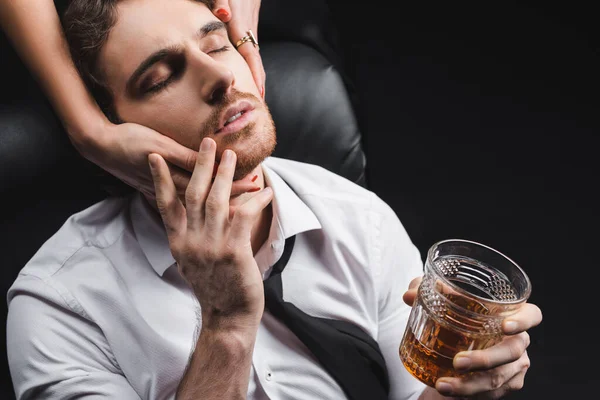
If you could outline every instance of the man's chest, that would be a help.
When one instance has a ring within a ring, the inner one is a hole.
[[[202,323],[197,302],[191,296],[182,296],[177,302],[174,298],[162,298],[162,305],[157,306],[161,296],[155,296],[154,300],[146,304],[137,315],[131,315],[128,322],[122,320],[119,334],[107,330],[107,338],[122,373],[143,399],[173,399],[179,383],[185,372],[189,358],[194,350],[197,335],[201,334]],[[248,399],[289,399],[342,398],[343,394],[337,383],[324,370],[308,349],[289,329],[266,310],[263,315],[256,337],[251,368],[249,372]],[[124,329],[130,329],[129,334],[124,334]],[[155,310],[150,310],[150,306],[155,306]]]
[[[112,300],[99,311],[101,318],[94,318],[100,325],[121,372],[143,399],[172,399],[179,383],[184,374],[198,335],[202,328],[200,305],[174,265],[160,276],[148,266],[131,272],[121,272],[118,280],[123,283],[106,295]],[[283,298],[311,316],[352,322],[373,337],[377,337],[376,297],[369,277],[359,260],[331,247],[312,248],[300,238],[298,248],[305,251],[294,251],[282,274]],[[343,398],[339,385],[326,373],[310,351],[286,326],[266,310],[257,333],[249,379],[248,399],[296,399]]]

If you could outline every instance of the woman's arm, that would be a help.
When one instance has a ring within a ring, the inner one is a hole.
[[[0,0],[0,25],[19,55],[41,86],[62,122],[76,148],[83,152],[91,146],[108,121],[85,86],[73,64],[54,3],[50,0]]]
[[[231,42],[234,44],[245,35],[248,29],[252,30],[258,42],[258,23],[261,0],[216,0],[214,5],[213,12],[221,21],[226,23],[228,27],[228,32]],[[258,89],[264,99],[265,93],[265,84],[266,76],[258,48],[250,44],[244,44],[238,48],[238,52],[244,57],[251,70]]]

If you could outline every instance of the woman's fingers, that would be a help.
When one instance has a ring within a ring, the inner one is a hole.
[[[248,192],[254,192],[260,190],[260,188],[255,182],[259,175],[252,173],[241,179],[232,182],[231,195],[233,197]]]
[[[260,54],[258,48],[253,45],[249,44],[244,44],[238,48],[239,53],[243,56],[247,63],[251,71],[256,84],[260,92],[262,97],[264,98],[266,75]]]
[[[231,19],[231,10],[229,4],[229,0],[216,0],[214,4],[213,11],[214,15],[218,18],[223,22],[229,22]]]
[[[234,151],[226,148],[222,154],[218,169],[208,196],[206,200],[205,211],[205,224],[207,231],[214,235],[224,231],[224,228],[229,219],[229,203],[236,162],[236,155]]]
[[[166,136],[158,134],[157,141],[153,152],[160,154],[167,162],[191,173],[194,170],[196,162],[197,152],[185,146]]]
[[[159,154],[149,154],[148,159],[154,184],[155,195],[157,206],[166,229],[170,242],[176,241],[181,234],[185,229],[185,218],[186,212],[184,207],[177,195],[177,191],[169,173],[169,169],[164,159]]]
[[[215,15],[217,15],[219,8],[229,10],[231,15],[227,21],[219,16],[222,21],[227,22],[227,26],[228,32],[231,42],[235,44],[242,38],[247,35],[247,30],[252,30],[254,36],[259,42],[258,29],[258,23],[261,1],[259,0],[232,0],[226,1],[222,0],[217,2],[214,9]],[[258,47],[250,42],[246,42],[236,49],[243,56],[249,67],[252,73],[254,80],[261,95],[264,99],[266,75]],[[228,7],[224,6],[228,3]]]
[[[209,138],[204,138],[201,143],[198,154],[195,167],[185,193],[185,199],[187,214],[187,223],[189,228],[196,230],[201,228],[205,213],[205,204],[210,190],[213,170],[215,161],[216,148],[216,144],[214,140]]]

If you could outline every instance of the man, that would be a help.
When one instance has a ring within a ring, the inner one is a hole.
[[[224,26],[203,3],[189,0],[74,0],[65,18],[66,33],[78,68],[112,119],[148,126],[199,152],[197,164],[184,196],[177,194],[164,159],[154,154],[148,157],[156,187],[155,197],[137,193],[130,197],[108,199],[73,216],[31,259],[9,291],[8,343],[11,372],[18,398],[178,398],[323,399],[356,398],[347,379],[336,374],[290,324],[280,317],[271,287],[271,276],[282,276],[283,299],[308,315],[349,323],[374,340],[385,361],[385,380],[378,375],[372,390],[381,390],[388,378],[390,399],[440,399],[442,395],[413,378],[399,362],[398,348],[410,310],[401,297],[422,272],[421,256],[391,209],[372,193],[317,166],[270,157],[276,142],[274,124],[246,63],[229,42]],[[483,394],[491,399],[521,387],[529,362],[526,351],[527,329],[538,324],[542,316],[534,305],[528,305],[518,318],[514,335],[491,351],[469,353],[477,378],[448,380],[455,395]],[[284,274],[275,270],[282,258],[288,260]]]

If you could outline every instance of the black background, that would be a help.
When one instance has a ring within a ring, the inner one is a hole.
[[[599,107],[600,42],[592,6],[570,2],[555,6],[541,2],[377,2],[358,4],[332,0],[331,7],[341,31],[340,40],[349,74],[356,85],[359,118],[365,139],[369,187],[392,206],[423,255],[436,240],[455,238],[474,240],[496,248],[518,262],[528,273],[534,286],[530,301],[543,309],[543,323],[530,331],[532,341],[528,351],[532,363],[523,389],[509,397],[517,399],[598,399],[597,351],[596,311],[598,216],[597,212]]]
[[[530,301],[540,306],[545,317],[541,325],[530,331],[532,341],[528,351],[532,362],[524,388],[509,398],[520,399],[598,399],[595,388],[600,382],[597,376],[596,286],[596,260],[598,216],[596,191],[598,176],[596,136],[600,133],[599,108],[600,35],[596,32],[597,19],[591,4],[571,2],[557,6],[529,1],[513,2],[423,2],[355,2],[328,0],[339,32],[345,72],[351,79],[367,157],[369,187],[393,207],[423,255],[434,241],[453,237],[478,241],[500,250],[519,263],[528,273],[534,286]]]

